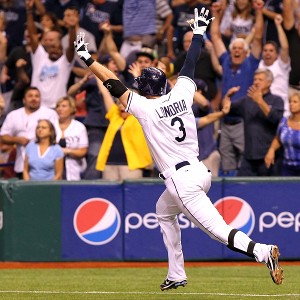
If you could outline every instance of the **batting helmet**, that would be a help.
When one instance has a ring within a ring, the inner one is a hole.
[[[167,79],[165,73],[159,69],[152,67],[148,67],[144,69],[143,70],[140,77],[135,78],[135,79],[138,84],[138,89],[141,95],[146,96],[160,96],[166,94],[167,83]]]

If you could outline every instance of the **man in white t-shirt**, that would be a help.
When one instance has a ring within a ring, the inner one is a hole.
[[[25,148],[29,141],[34,140],[36,135],[36,127],[39,119],[49,119],[53,124],[58,118],[57,113],[53,110],[47,107],[41,106],[41,96],[39,90],[35,87],[29,87],[25,92],[23,102],[23,107],[12,111],[7,115],[1,128],[0,134],[2,143],[12,145],[16,144],[16,157],[14,169],[20,179],[22,179],[22,174],[24,166]]]
[[[75,44],[76,50],[79,56],[110,92],[115,97],[126,107],[125,111],[130,113],[136,117],[141,125],[152,156],[160,173],[160,178],[164,180],[166,188],[158,200],[156,206],[156,213],[168,254],[169,266],[166,278],[159,288],[163,291],[187,285],[187,278],[184,267],[184,260],[181,242],[181,233],[177,215],[182,213],[192,222],[212,238],[226,245],[230,249],[244,254],[266,264],[274,283],[281,284],[283,280],[283,272],[278,262],[279,250],[277,246],[258,243],[254,242],[244,233],[227,225],[207,195],[211,184],[211,173],[198,158],[199,152],[195,119],[191,108],[196,87],[194,80],[195,66],[200,54],[203,43],[203,36],[210,21],[208,17],[209,11],[203,7],[198,16],[198,9],[195,9],[195,19],[188,21],[194,33],[191,45],[187,53],[186,58],[176,83],[172,90],[166,95],[167,77],[159,68],[150,67],[143,70],[141,76],[136,78],[138,85],[139,94],[129,90],[118,80],[117,76],[102,65],[94,61],[88,51],[83,35],[78,35]]]
[[[27,1],[26,3],[27,7],[27,27],[30,37],[32,52],[32,56],[31,54],[33,73],[32,71],[31,85],[37,87],[41,93],[42,104],[50,108],[55,108],[56,101],[67,94],[67,85],[74,61],[74,51],[73,42],[76,36],[75,27],[70,21],[70,25],[68,26],[69,36],[69,46],[64,54],[60,37],[48,43],[46,48],[43,47],[36,32],[36,27],[34,21],[31,4]]]
[[[265,68],[271,71],[273,75],[273,81],[270,90],[272,94],[280,96],[284,102],[284,116],[288,117],[290,113],[289,108],[289,99],[288,95],[289,79],[289,74],[291,70],[291,66],[289,52],[289,46],[287,38],[282,26],[283,19],[281,15],[277,15],[274,20],[277,29],[280,46],[280,50],[276,43],[272,41],[268,41],[264,44],[262,52],[262,59],[259,64],[258,68]]]

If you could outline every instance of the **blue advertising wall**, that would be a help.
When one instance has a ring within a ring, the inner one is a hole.
[[[113,260],[165,260],[167,256],[159,226],[155,216],[155,208],[156,202],[165,187],[161,181],[143,181],[139,182],[126,182],[122,185],[94,187],[86,186],[75,187],[71,186],[62,187],[62,258],[76,260],[80,259]],[[224,217],[225,221],[234,227],[244,231],[254,240],[258,242],[278,244],[285,259],[300,259],[300,241],[299,234],[300,220],[299,203],[300,181],[292,180],[284,182],[277,180],[270,181],[258,180],[214,180],[208,195]],[[121,217],[121,225],[117,235],[105,244],[91,244],[76,234],[73,222],[75,211],[81,204],[91,198],[101,198],[113,204],[119,212]],[[224,245],[213,240],[192,224],[185,216],[181,214],[179,220],[182,233],[182,244],[186,260],[248,259],[239,253],[233,252]]]
[[[64,182],[38,183],[18,182],[13,184],[2,182],[0,189],[0,242],[0,260],[35,261],[112,261],[167,260],[167,254],[155,213],[156,202],[165,187],[161,180],[142,180],[111,183],[107,182]],[[208,195],[229,225],[247,233],[254,241],[270,244],[276,243],[280,247],[282,259],[300,259],[300,178],[281,179],[263,179],[221,178],[214,181]],[[213,240],[192,224],[184,215],[180,214],[179,219],[181,230],[184,255],[186,260],[239,260],[248,258],[238,253],[230,251],[226,246]],[[28,229],[24,235],[24,227]]]

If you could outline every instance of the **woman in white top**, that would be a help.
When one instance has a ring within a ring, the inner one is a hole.
[[[64,155],[65,155],[64,160],[64,174],[63,178],[69,180],[81,180],[81,173],[86,169],[86,163],[85,156],[87,152],[88,144],[88,138],[86,129],[84,125],[80,122],[74,119],[74,116],[76,111],[75,100],[71,97],[63,97],[58,100],[56,104],[56,111],[60,119],[55,123],[55,127],[57,136],[56,139],[59,144],[63,149]]]

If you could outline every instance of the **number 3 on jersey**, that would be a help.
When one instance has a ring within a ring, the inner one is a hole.
[[[177,142],[181,142],[184,141],[184,140],[186,136],[186,131],[184,125],[184,124],[181,118],[177,117],[174,117],[171,121],[171,126],[174,126],[177,122],[179,123],[179,127],[178,127],[179,131],[183,132],[182,133],[182,136],[179,136],[175,137],[175,139]],[[177,123],[176,126],[178,126],[178,125]]]

